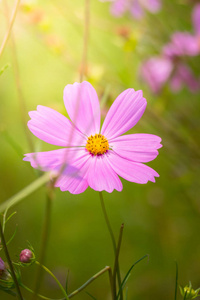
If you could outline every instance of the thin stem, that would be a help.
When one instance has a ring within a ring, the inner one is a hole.
[[[115,300],[115,295],[113,285],[113,279],[112,272],[111,268],[108,270],[109,274],[109,278],[111,290],[112,300]]]
[[[48,239],[49,239],[50,225],[50,221],[51,211],[53,196],[53,189],[49,188],[49,189],[46,194],[47,195],[46,200],[45,214],[44,221],[42,236],[41,241],[41,247],[39,257],[40,264],[43,268],[44,270],[43,264],[44,264],[47,247]],[[36,295],[37,295],[40,289],[41,284],[42,280],[42,268],[39,268],[38,266],[36,273],[35,289],[34,290],[35,292],[33,296],[33,299],[36,299]]]
[[[22,122],[24,129],[25,134],[29,145],[30,151],[33,152],[34,150],[33,144],[32,141],[30,134],[30,131],[28,130],[27,123],[27,115],[28,117],[27,110],[25,100],[23,95],[21,82],[20,77],[19,67],[18,63],[17,54],[15,43],[14,35],[11,32],[11,47],[13,59],[13,65],[14,75],[17,91],[19,103],[20,110],[21,114]],[[4,0],[5,13],[6,15],[8,26],[9,24],[9,13],[7,4],[6,0]]]
[[[1,221],[0,222],[0,231],[1,241],[4,249],[8,264],[10,269],[11,275],[15,284],[16,291],[19,299],[22,300],[23,300],[23,299],[20,289],[19,285],[14,269],[8,250],[4,236],[2,228]]]
[[[8,40],[11,33],[12,28],[16,17],[17,12],[20,2],[20,0],[16,0],[15,3],[12,14],[10,20],[7,31],[6,32],[2,43],[0,49],[0,58],[1,56],[2,55]]]
[[[53,277],[56,282],[60,288],[60,289],[62,292],[65,298],[63,299],[69,300],[69,297],[66,292],[62,285],[53,273],[46,267],[37,261],[35,263],[42,268],[52,277]]]
[[[61,299],[55,299],[44,296],[40,294],[38,294],[36,295],[42,299],[47,300],[63,300]],[[25,285],[21,283],[20,286],[25,289],[31,293],[34,293],[34,291],[30,289],[30,288]]]
[[[0,213],[1,213],[5,210],[7,211],[10,207],[16,204],[17,204],[29,195],[46,183],[50,180],[50,173],[45,173],[44,175],[39,178],[23,189],[15,195],[10,198],[2,203],[0,206]]]
[[[85,0],[85,6],[84,23],[84,31],[83,48],[82,59],[80,71],[80,82],[84,81],[83,80],[84,75],[86,75],[87,71],[87,57],[88,47],[89,33],[90,15],[90,0]]]
[[[113,272],[113,278],[114,286],[114,290],[116,290],[116,275],[118,266],[118,262],[120,250],[121,245],[122,237],[124,226],[124,224],[122,224],[120,228],[119,239],[118,238],[118,243],[115,256],[115,260]],[[123,300],[123,291],[121,288],[120,293],[120,300]],[[121,282],[120,280],[119,287],[121,286]]]
[[[176,273],[175,286],[175,295],[174,300],[178,299],[177,298],[177,294],[178,280],[178,265],[176,261]]]
[[[97,278],[107,271],[110,272],[111,268],[108,266],[106,266],[106,267],[97,273],[93,276],[85,283],[79,288],[73,292],[68,296],[68,298],[72,298],[73,297],[83,290],[84,289],[92,282]]]
[[[111,226],[106,210],[103,198],[103,196],[102,192],[99,192],[101,205],[103,213],[108,229],[108,231],[109,231],[112,242],[114,253],[116,253],[116,244],[115,239]]]
[[[115,239],[110,222],[107,214],[103,198],[103,196],[102,192],[99,192],[100,200],[103,213],[107,226],[108,230],[109,231],[113,246],[113,248],[115,256],[116,257],[117,248],[116,245]],[[120,288],[121,284],[121,278],[119,265],[118,258],[117,260],[117,273],[118,285]],[[114,299],[116,299],[116,288],[115,279],[113,276],[113,287]]]

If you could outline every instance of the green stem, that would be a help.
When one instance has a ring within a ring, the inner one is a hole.
[[[87,71],[87,56],[88,48],[89,32],[90,14],[90,0],[85,0],[85,7],[84,24],[84,31],[83,48],[82,59],[81,63],[80,76],[80,82],[84,81],[83,80],[84,75],[86,75]]]
[[[14,269],[8,250],[4,236],[2,228],[1,221],[0,222],[0,231],[1,241],[4,249],[8,264],[10,269],[11,275],[15,284],[16,291],[19,299],[22,300],[23,300],[23,299],[18,282]]]
[[[18,203],[36,190],[40,187],[46,183],[50,180],[50,175],[49,173],[45,173],[44,175],[39,178],[23,189],[18,193],[9,199],[3,202],[0,206],[0,213],[4,211],[5,210],[7,211],[10,207]]]
[[[62,285],[53,273],[46,267],[37,261],[35,263],[42,268],[52,277],[53,277],[56,282],[60,288],[60,289],[62,292],[65,298],[63,299],[69,300],[69,297],[66,292]]]
[[[93,276],[79,288],[73,292],[68,296],[68,298],[72,298],[73,297],[76,295],[84,289],[92,282],[97,278],[107,271],[110,272],[111,268],[108,266],[106,266],[106,267],[97,273]]]
[[[8,40],[11,33],[12,28],[16,17],[17,12],[20,2],[20,0],[16,0],[15,3],[12,14],[10,20],[9,25],[3,40],[2,44],[0,48],[0,58],[1,56],[2,55]]]
[[[45,258],[48,240],[49,236],[50,226],[50,221],[51,211],[53,196],[53,189],[49,188],[49,190],[47,190],[47,194],[45,212],[44,222],[42,235],[41,242],[41,247],[39,257],[40,264],[43,268],[44,269],[43,265],[44,265]],[[42,280],[42,268],[39,268],[38,266],[36,273],[35,289],[35,294],[33,295],[33,299],[35,299],[40,289],[41,284]]]
[[[102,192],[99,192],[100,200],[103,213],[107,226],[108,230],[109,231],[112,242],[114,253],[116,258],[116,256],[117,249],[115,239],[111,226],[106,210],[103,198],[103,196]],[[118,258],[117,261],[117,276],[119,288],[121,285],[121,278],[119,265]],[[116,286],[115,279],[113,276],[113,287],[114,299],[116,299]]]
[[[61,299],[55,299],[44,296],[40,294],[38,294],[36,295],[42,299],[47,300],[63,300]],[[31,293],[34,293],[34,291],[29,288],[25,285],[21,283],[20,286],[25,289]]]
[[[113,272],[113,276],[114,280],[113,279],[114,285],[114,290],[116,290],[116,276],[118,265],[120,249],[121,245],[122,237],[124,226],[124,224],[122,224],[120,228],[120,232],[119,236],[118,243],[115,256],[115,260]],[[123,300],[123,291],[124,290],[120,289],[120,300]],[[120,281],[119,287],[121,286],[121,282]]]
[[[32,140],[30,135],[30,131],[28,130],[27,123],[28,120],[27,119],[28,114],[27,113],[26,103],[23,95],[21,82],[20,77],[19,66],[17,57],[17,53],[15,43],[14,36],[15,35],[11,34],[11,47],[13,59],[13,63],[14,77],[15,79],[18,96],[19,104],[22,120],[22,122],[26,136],[29,146],[31,152],[35,151],[33,145]],[[7,19],[8,27],[9,25],[9,13],[7,4],[6,0],[4,0],[5,12]]]

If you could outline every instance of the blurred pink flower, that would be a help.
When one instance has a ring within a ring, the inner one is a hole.
[[[95,90],[89,82],[81,82],[67,85],[64,90],[64,103],[71,121],[59,113],[52,109],[44,106],[38,106],[36,111],[29,112],[31,119],[28,123],[28,127],[33,134],[45,142],[65,148],[46,152],[31,153],[26,154],[24,160],[29,161],[34,168],[39,168],[44,171],[51,171],[58,172],[63,164],[71,165],[66,167],[56,182],[56,186],[60,187],[61,191],[68,191],[74,194],[83,193],[89,185],[93,190],[111,192],[115,189],[120,192],[123,187],[118,175],[129,181],[144,184],[150,181],[155,182],[155,177],[160,176],[153,169],[143,164],[156,158],[158,154],[157,149],[162,148],[160,136],[148,134],[136,134],[122,135],[136,124],[144,113],[147,103],[141,91],[136,91],[133,89],[127,89],[119,95],[112,105],[107,114],[101,129],[100,128],[100,109],[98,97]],[[73,176],[71,172],[71,168],[78,170]]]
[[[193,22],[194,26],[194,34],[186,32],[175,32],[172,36],[170,42],[164,46],[161,55],[156,57],[151,58],[143,63],[141,70],[141,76],[147,83],[151,89],[153,93],[159,93],[168,80],[172,91],[176,92],[180,90],[183,86],[187,86],[191,92],[197,92],[200,88],[200,79],[195,77],[192,72],[190,68],[184,60],[185,56],[196,56],[200,54],[200,3],[194,7],[192,17]]]
[[[121,17],[125,12],[129,11],[134,18],[139,19],[143,17],[145,9],[152,13],[155,13],[159,11],[161,7],[161,0],[99,0],[102,2],[112,2],[111,7],[111,12],[114,16],[119,17]]]
[[[200,3],[196,4],[193,10],[192,15],[192,20],[195,34],[200,36]]]
[[[0,272],[3,271],[4,271],[5,267],[5,263],[4,262],[1,258],[0,256]]]
[[[1,258],[0,256],[0,280],[6,268],[6,267],[4,262]]]
[[[165,83],[166,83],[170,76],[173,69],[173,65],[172,61],[167,58],[163,57],[153,57],[151,58],[145,62],[143,64],[141,68],[141,75],[142,77],[149,86],[153,93],[157,94],[158,93],[159,93]]]

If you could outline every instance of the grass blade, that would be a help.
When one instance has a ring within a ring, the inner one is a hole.
[[[124,288],[126,283],[127,283],[127,281],[130,275],[130,273],[136,264],[137,264],[145,258],[150,256],[146,254],[147,255],[145,255],[135,262],[128,271],[123,280],[120,287],[119,288],[118,294],[117,295],[117,299],[119,299],[120,292],[123,291]]]

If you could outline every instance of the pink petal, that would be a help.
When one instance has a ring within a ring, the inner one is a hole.
[[[133,17],[137,19],[141,19],[144,15],[144,11],[139,1],[140,0],[134,0],[131,5],[130,10],[131,13]]]
[[[196,4],[193,10],[192,15],[193,24],[196,34],[200,35],[200,3]]]
[[[78,146],[85,145],[86,139],[81,132],[76,129],[66,117],[54,110],[50,108],[43,106],[37,106],[37,111],[33,111],[29,112],[31,119],[28,123],[28,126],[31,132],[40,139],[46,142],[54,145],[63,146]]]
[[[159,0],[140,0],[143,6],[148,10],[153,13],[154,13],[158,12],[161,8],[161,1]]]
[[[111,14],[115,16],[116,17],[121,17],[126,11],[128,7],[127,4],[128,3],[127,0],[115,0],[111,5]]]
[[[167,81],[168,80],[173,69],[173,65],[170,59],[166,58],[158,57],[152,57],[143,64],[141,68],[141,75],[143,79],[149,86],[153,93],[157,94],[158,93],[159,93],[163,86]]]
[[[102,191],[104,190],[110,193],[115,189],[118,191],[121,191],[123,187],[121,182],[118,176],[117,175],[110,166],[108,162],[107,153],[106,154],[99,156],[91,156],[90,163],[90,167],[88,171],[87,178],[90,187],[95,190],[98,191]]]
[[[195,78],[195,77],[191,70],[186,64],[180,63],[179,63],[174,74],[174,75],[171,80],[171,87],[174,92],[175,90],[175,92],[180,90],[182,86],[183,85],[187,86],[191,92],[197,92],[200,88],[200,79]]]
[[[141,184],[145,184],[149,181],[155,182],[155,178],[153,177],[159,177],[159,174],[151,168],[141,163],[134,162],[121,157],[113,151],[108,151],[108,160],[113,170],[120,176],[129,181]]]
[[[126,159],[138,162],[147,162],[151,161],[157,157],[158,153],[157,149],[161,148],[163,146],[159,143],[161,142],[161,138],[155,135],[149,134],[132,134],[128,135],[122,136],[112,139],[111,142],[109,139],[109,145],[114,151],[116,153]]]
[[[86,174],[90,165],[89,162],[91,155],[87,152],[84,150],[82,150],[79,157],[75,158],[77,159],[72,162],[72,167],[77,170],[72,177],[71,171],[68,167],[66,169],[57,181],[55,185],[56,187],[60,187],[61,191],[68,191],[73,194],[78,194],[83,192],[87,189],[88,185],[88,183],[86,179]]]
[[[172,58],[175,56],[186,56],[184,55],[191,56],[195,56],[199,54],[200,53],[200,49],[199,44],[198,37],[187,32],[176,32],[172,35],[171,40],[172,41],[165,46],[164,45],[163,51],[164,55],[168,56],[168,57]]]
[[[81,132],[86,135],[89,136],[99,132],[100,128],[100,109],[99,102],[97,94],[95,90],[90,83],[85,81],[86,82],[79,83],[69,84],[65,87],[64,92],[64,103],[70,118],[72,121]]]
[[[130,129],[136,124],[143,114],[147,104],[146,100],[143,96],[142,91],[134,91],[134,89],[128,89],[119,95],[112,105],[108,112],[103,124],[101,132],[107,139],[110,139],[118,136],[124,133]]]
[[[66,165],[65,173],[68,172],[71,174],[78,170],[73,166],[74,162],[83,157],[88,156],[88,152],[83,148],[64,148],[66,149],[61,149],[50,151],[42,152],[38,152],[25,154],[25,158],[22,160],[26,161],[30,162],[32,167],[38,169],[42,171],[56,171],[54,172],[60,171],[61,166]]]

